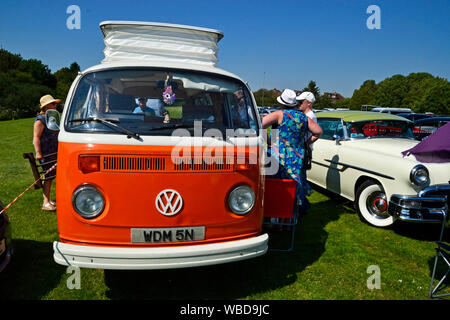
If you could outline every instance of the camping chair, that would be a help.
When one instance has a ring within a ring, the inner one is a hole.
[[[446,204],[445,207],[441,212],[442,216],[442,226],[439,241],[435,242],[437,243],[436,254],[432,275],[429,294],[430,298],[435,298],[439,297],[450,296],[450,292],[442,294],[435,294],[444,282],[450,272],[450,245],[445,243],[442,241],[446,223],[447,221],[448,207]],[[444,275],[439,281],[437,285],[433,289],[433,284],[435,279],[437,266],[440,257],[447,265],[447,270]],[[445,204],[447,198],[442,198]]]
[[[264,206],[264,225],[270,228],[282,228],[285,226],[289,226],[291,230],[290,240],[290,244],[289,248],[285,249],[270,248],[270,251],[292,251],[294,246],[295,228],[298,218],[295,193],[296,195],[296,181],[288,179],[266,179],[265,183]],[[279,220],[283,219],[282,222]]]
[[[36,182],[33,187],[36,189],[42,188],[43,186],[42,182],[48,180],[56,178],[54,173],[52,176],[45,176],[45,178],[41,179],[39,179],[44,172],[43,168],[42,167],[43,165],[52,164],[56,163],[56,160],[53,160],[47,161],[41,164],[38,162],[36,160],[33,153],[23,153],[23,158],[29,160],[29,163],[34,177]],[[53,156],[57,153],[52,153],[54,154],[49,154],[44,157],[45,158],[52,156]]]

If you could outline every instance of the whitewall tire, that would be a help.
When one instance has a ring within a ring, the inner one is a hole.
[[[365,181],[358,189],[355,203],[358,214],[363,221],[373,226],[380,227],[386,227],[391,226],[396,219],[388,214],[388,200],[381,185],[373,181]]]

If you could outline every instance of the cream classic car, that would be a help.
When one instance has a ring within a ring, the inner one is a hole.
[[[412,122],[404,118],[390,114],[360,111],[317,112],[318,123],[323,129],[323,136],[314,143],[311,169],[308,173],[308,181],[354,202],[359,215],[364,222],[377,227],[386,227],[392,225],[396,219],[424,222],[439,222],[443,219],[439,214],[446,205],[444,196],[449,194],[450,186],[450,163],[419,163],[412,154],[403,158],[401,152],[410,149],[418,143],[412,136]]]

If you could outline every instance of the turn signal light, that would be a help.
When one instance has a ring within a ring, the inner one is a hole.
[[[100,170],[100,156],[92,156],[80,155],[79,158],[78,162],[79,168],[84,174],[101,171]]]

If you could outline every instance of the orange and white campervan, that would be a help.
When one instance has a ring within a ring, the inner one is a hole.
[[[260,132],[261,122],[258,116],[255,100],[247,85],[236,75],[217,68],[217,43],[224,36],[221,32],[209,29],[169,24],[113,21],[100,23],[105,43],[105,57],[99,65],[91,67],[78,75],[68,93],[61,119],[58,150],[56,188],[59,241],[54,242],[54,260],[60,264],[91,268],[114,269],[155,269],[199,266],[230,262],[260,256],[268,249],[268,235],[262,232],[264,186],[263,151],[265,139]]]

